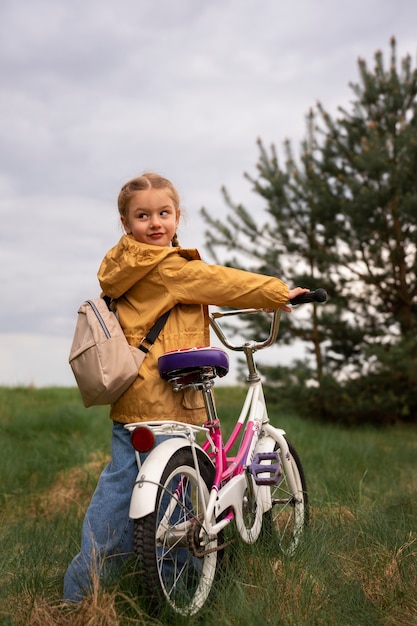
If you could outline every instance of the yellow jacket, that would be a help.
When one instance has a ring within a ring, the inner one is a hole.
[[[239,308],[250,307],[274,309],[287,302],[289,290],[286,284],[275,278],[216,265],[208,265],[201,260],[197,250],[147,245],[138,242],[130,235],[124,235],[117,244],[106,255],[99,268],[98,277],[103,293],[117,300],[117,307],[120,323],[130,345],[138,345],[161,314],[168,310],[173,309],[160,335],[141,366],[137,380],[111,408],[110,417],[117,422],[126,423],[138,421],[171,419],[199,424],[205,420],[202,394],[191,389],[174,393],[170,384],[159,377],[157,362],[159,355],[174,349],[210,345],[207,308],[209,304]]]

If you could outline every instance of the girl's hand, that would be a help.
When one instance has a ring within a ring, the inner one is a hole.
[[[295,287],[297,288],[290,289],[289,292],[289,300],[303,293],[309,292],[310,290],[305,288]],[[282,310],[286,312],[291,313],[292,310],[291,307],[286,304],[280,307],[281,309]]]

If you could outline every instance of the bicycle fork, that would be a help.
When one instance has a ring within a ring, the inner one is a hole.
[[[299,493],[300,487],[297,483],[293,470],[292,459],[287,440],[285,439],[285,430],[274,427],[269,423],[265,423],[263,427],[268,437],[275,441],[281,452],[281,461],[282,461],[290,490],[294,498],[297,498],[297,494]]]

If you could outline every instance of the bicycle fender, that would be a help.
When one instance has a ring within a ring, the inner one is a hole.
[[[167,462],[174,453],[182,448],[191,448],[190,442],[183,438],[177,437],[173,437],[160,443],[148,456],[140,468],[136,481],[133,487],[130,504],[129,517],[132,519],[136,519],[146,516],[154,511],[158,487]]]

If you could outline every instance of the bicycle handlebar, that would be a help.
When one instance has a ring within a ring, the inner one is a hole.
[[[216,319],[218,318],[246,314],[251,314],[265,312],[271,312],[264,309],[258,309],[253,308],[249,309],[240,309],[222,312],[212,312],[209,317],[210,324],[220,341],[228,348],[234,351],[242,351],[249,350],[253,352],[270,346],[276,339],[278,334],[281,311],[281,309],[274,310],[268,337],[263,341],[256,341],[246,342],[242,345],[238,346],[231,344],[226,337]],[[327,293],[324,289],[320,288],[314,291],[303,293],[288,302],[293,306],[310,302],[322,303],[327,300]]]
[[[322,303],[326,302],[327,298],[327,292],[322,288],[317,289],[317,290],[301,294],[290,300],[290,305],[296,305],[313,302]]]

